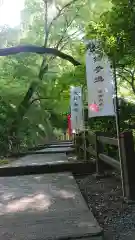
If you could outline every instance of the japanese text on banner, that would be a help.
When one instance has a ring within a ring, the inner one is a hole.
[[[108,57],[100,57],[96,52],[92,52],[89,50],[87,51],[86,60],[86,73],[87,77],[88,95],[88,107],[89,117],[92,118],[90,117],[104,116],[115,115],[114,106],[114,98],[113,100],[114,94],[113,77],[109,62],[107,58]]]

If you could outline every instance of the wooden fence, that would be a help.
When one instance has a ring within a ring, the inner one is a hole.
[[[107,146],[112,146],[116,148],[116,149],[118,153],[118,140],[114,138],[109,137],[107,133],[98,132],[94,133],[89,131],[85,131],[85,135],[83,131],[77,135],[76,136],[74,141],[76,152],[76,153],[79,159],[84,159],[84,155],[86,157],[85,161],[89,161],[93,156],[95,158],[96,166],[96,171],[98,174],[102,174],[104,170],[104,166],[107,165],[115,169],[120,172],[122,171],[122,180],[124,184],[124,191],[126,199],[135,200],[135,157],[134,144],[132,132],[125,132],[121,133],[120,137],[121,157],[121,165],[119,159],[119,158],[116,159],[108,154],[104,153]]]

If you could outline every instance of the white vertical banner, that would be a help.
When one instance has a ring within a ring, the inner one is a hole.
[[[86,57],[86,74],[87,78],[88,96],[88,110],[89,118],[103,116],[113,116],[115,115],[114,102],[114,86],[112,69],[111,69],[109,61],[107,57],[108,56],[99,57],[99,56],[96,52],[89,50],[87,50]]]
[[[74,132],[82,131],[84,127],[83,105],[82,96],[82,88],[78,86],[76,87],[71,87],[70,90],[70,98],[71,114],[71,122],[72,132],[73,132],[76,131]]]

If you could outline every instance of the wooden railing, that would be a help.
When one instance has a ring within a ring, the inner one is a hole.
[[[113,138],[109,137],[107,133],[98,132],[94,133],[86,130],[85,135],[83,131],[77,135],[76,134],[75,143],[76,154],[78,158],[86,161],[90,161],[92,156],[95,160],[96,166],[96,170],[97,174],[103,174],[104,169],[105,165],[107,165],[112,168],[114,168],[118,171],[121,172],[122,170],[122,180],[124,183],[124,189],[126,197],[126,198],[130,199],[135,200],[135,157],[134,144],[132,132],[125,132],[121,133],[120,137],[121,157],[121,163],[118,156],[117,159],[116,159],[105,152],[104,149],[108,146],[112,146],[116,148],[117,154],[119,149],[118,139]],[[86,156],[86,159],[84,159],[84,156]]]

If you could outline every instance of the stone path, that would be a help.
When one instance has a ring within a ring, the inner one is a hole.
[[[19,166],[36,165],[42,165],[46,163],[56,164],[56,162],[61,163],[59,162],[64,162],[68,161],[67,157],[66,155],[62,153],[54,154],[42,154],[42,151],[41,154],[36,154],[30,155],[23,157],[16,161],[11,163],[10,166]]]
[[[74,150],[70,145],[69,146],[65,146],[61,147],[57,148],[59,147],[55,147],[49,148],[51,147],[47,148],[40,150],[39,150],[35,152],[39,152],[44,153],[42,152],[46,153],[49,152],[54,153],[52,152],[59,153],[66,151],[64,152],[70,152]]]
[[[55,174],[33,175],[25,176],[0,178],[0,240],[33,240],[66,239],[70,237],[75,239],[86,236],[87,239],[98,240],[103,238],[100,236],[102,231],[97,222],[89,210],[71,173],[62,173],[60,174]],[[67,161],[65,154],[54,154],[44,155],[38,155],[26,156],[10,165],[15,166],[37,164],[43,164],[46,162]]]

